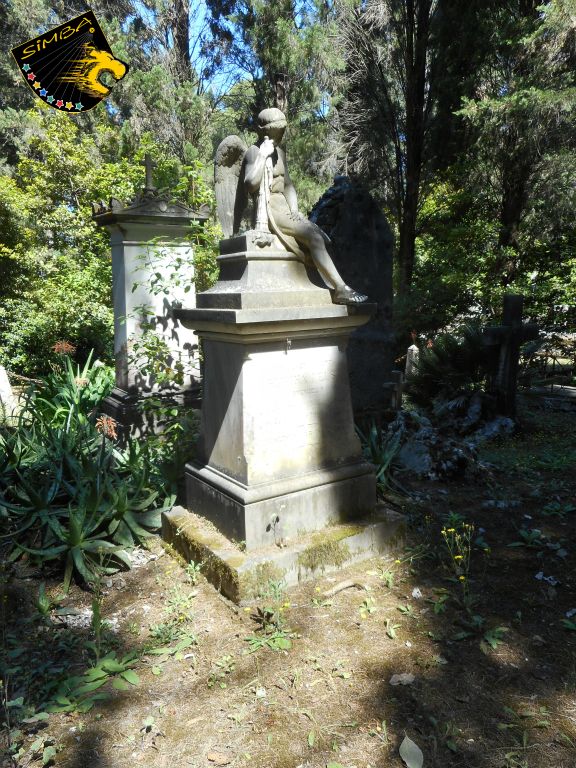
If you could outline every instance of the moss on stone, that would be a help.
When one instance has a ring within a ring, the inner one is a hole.
[[[351,556],[350,549],[344,540],[363,531],[362,526],[349,525],[340,527],[330,532],[314,534],[310,545],[298,557],[298,565],[303,568],[312,571],[319,569],[323,570],[329,566],[341,567]]]

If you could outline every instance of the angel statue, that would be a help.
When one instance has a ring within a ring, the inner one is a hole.
[[[285,154],[280,146],[287,124],[284,114],[278,108],[268,108],[258,114],[258,141],[248,149],[238,136],[230,136],[223,140],[217,149],[215,161],[215,190],[218,214],[225,236],[229,237],[250,228],[275,235],[287,251],[293,253],[305,263],[314,265],[331,291],[333,303],[355,305],[366,301],[367,297],[346,285],[337,270],[326,248],[329,238],[321,229],[298,211],[296,191],[289,176]],[[251,221],[246,221],[247,214],[251,214]],[[252,201],[252,212],[248,209]]]

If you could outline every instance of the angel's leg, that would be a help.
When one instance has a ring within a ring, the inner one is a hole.
[[[285,221],[286,217],[282,216],[280,222],[276,216],[275,220],[283,232],[293,237],[299,244],[303,245],[308,249],[315,265],[327,286],[334,291],[334,303],[353,304],[365,302],[367,297],[346,285],[336,268],[326,248],[324,238],[320,229],[313,223],[300,214],[291,214],[289,223]]]

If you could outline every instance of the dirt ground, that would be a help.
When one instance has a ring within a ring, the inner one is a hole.
[[[400,746],[406,735],[422,749],[425,768],[574,768],[576,764],[576,414],[523,413],[519,435],[483,449],[484,466],[462,480],[410,484],[411,498],[393,501],[410,520],[405,547],[385,558],[372,560],[284,591],[275,585],[247,611],[228,602],[190,568],[186,569],[154,540],[132,571],[104,578],[100,586],[102,625],[90,618],[93,595],[76,587],[52,609],[38,610],[39,574],[21,567],[5,566],[3,654],[9,668],[4,680],[12,737],[4,727],[4,746],[20,756],[5,759],[6,765],[54,764],[63,768],[123,768],[140,764],[157,768],[207,768],[214,765],[261,768],[401,768]],[[94,662],[96,649],[120,659],[133,650],[132,670],[115,689],[116,674],[93,690],[78,694],[69,712],[53,713],[27,724],[57,692],[62,679],[85,672]],[[287,651],[255,646],[264,635],[254,618],[257,607],[270,609],[271,628],[292,645]],[[445,546],[450,537],[471,530],[471,557]],[[44,577],[49,597],[58,596],[58,582]],[[330,597],[323,595],[347,579],[355,583]],[[89,702],[95,692],[109,698]]]

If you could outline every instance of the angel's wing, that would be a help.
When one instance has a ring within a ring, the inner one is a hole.
[[[238,136],[232,135],[224,139],[217,148],[215,159],[215,193],[218,218],[226,238],[230,237],[239,230],[241,222],[248,200],[241,178],[244,156],[247,150],[246,144]]]

